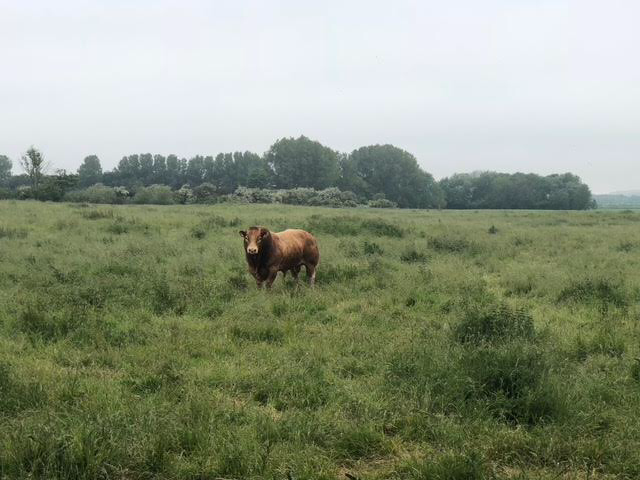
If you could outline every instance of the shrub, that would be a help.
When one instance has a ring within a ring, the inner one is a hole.
[[[280,203],[294,205],[341,207],[353,207],[357,206],[357,198],[353,192],[347,191],[341,191],[337,188],[329,188],[322,190],[315,190],[311,188],[297,188],[286,190],[276,190],[242,187],[238,187],[233,194],[228,197],[229,200],[244,203]]]
[[[397,208],[397,204],[394,202],[384,198],[379,198],[381,199],[376,199],[368,201],[368,206],[372,208]]]
[[[293,409],[314,410],[326,404],[332,392],[332,387],[323,367],[315,362],[307,362],[288,364],[279,369],[255,377],[252,382],[243,387],[252,392],[254,400],[264,405],[270,404],[276,409],[281,411],[293,408]]]
[[[60,315],[52,315],[47,313],[41,309],[36,307],[30,307],[18,314],[17,323],[18,329],[27,335],[33,341],[37,339],[49,342],[58,340],[66,336],[86,319],[75,312],[71,312]]]
[[[363,458],[370,458],[380,454],[384,447],[384,436],[382,432],[375,429],[368,425],[363,425],[356,423],[351,423],[342,427],[335,444],[335,448],[340,457],[351,460]]]
[[[173,192],[173,198],[175,203],[182,204],[192,203],[194,196],[193,192],[188,185],[183,185],[180,189]]]
[[[34,407],[40,404],[45,398],[43,390],[40,386],[35,384],[26,382],[25,377],[21,376],[15,375],[13,367],[9,364],[0,360],[0,412],[7,414],[14,413],[25,408]]]
[[[213,184],[205,182],[198,186],[193,189],[193,200],[197,203],[216,203],[216,188]]]
[[[240,223],[240,219],[237,217],[228,220],[220,215],[214,215],[204,219],[196,225],[193,226],[191,230],[191,234],[194,238],[203,239],[209,231],[216,229],[228,227],[237,227]]]
[[[456,326],[453,331],[454,337],[458,342],[479,344],[487,342],[498,342],[517,338],[524,339],[533,339],[535,335],[533,320],[529,313],[522,309],[516,308],[514,309],[505,304],[467,308],[463,319]]]
[[[640,383],[640,358],[635,358],[630,370],[630,374],[632,379],[637,382]]]
[[[243,341],[254,342],[277,343],[281,343],[284,338],[284,332],[278,327],[270,325],[253,325],[244,327],[236,326],[232,327],[231,332],[232,336],[238,340]]]
[[[335,235],[345,235],[350,236],[359,234],[361,229],[360,226],[360,220],[355,217],[349,217],[345,216],[341,217],[336,217],[320,215],[313,215],[308,219],[306,229],[312,232],[321,233],[325,233]]]
[[[319,232],[336,235],[356,235],[365,233],[369,233],[378,236],[401,237],[405,234],[401,228],[394,224],[382,219],[361,219],[351,216],[345,216],[337,217],[321,215],[312,215],[307,222],[307,230],[314,232]]]
[[[639,244],[629,241],[623,241],[617,246],[616,250],[622,252],[628,253],[637,248],[638,248]]]
[[[100,184],[96,184],[83,190],[76,190],[65,193],[64,201],[79,203],[114,204],[119,204],[124,203],[129,196],[129,192],[123,187],[111,187]]]
[[[313,196],[309,200],[308,205],[333,207],[337,208],[342,207],[357,207],[357,197],[352,191],[342,191],[337,188],[328,188],[323,190],[315,191]]]
[[[295,188],[282,191],[280,198],[283,204],[301,205],[310,205],[310,201],[316,194],[315,190],[311,188]]]
[[[0,226],[0,239],[3,238],[13,239],[14,238],[25,238],[27,235],[27,231],[23,229],[17,229]]]
[[[9,189],[0,187],[0,200],[3,200],[15,198],[15,194],[10,190]]]
[[[118,235],[128,233],[129,229],[128,225],[127,225],[121,221],[116,221],[106,227],[106,231],[113,234]]]
[[[94,220],[112,218],[115,216],[113,210],[108,210],[90,209],[92,210],[83,211],[81,214],[83,218],[90,220]]]
[[[429,247],[437,251],[451,253],[465,253],[463,252],[475,253],[477,249],[476,245],[466,239],[461,237],[444,236],[442,237],[431,237],[428,241]]]
[[[394,224],[382,219],[366,219],[362,221],[362,228],[370,232],[375,235],[393,237],[399,238],[404,236],[404,232],[401,228]]]
[[[608,310],[608,306],[622,307],[626,307],[628,303],[627,295],[621,282],[602,278],[598,279],[588,278],[572,282],[559,293],[557,300],[560,303],[573,303],[594,304],[604,311]]]
[[[274,190],[260,189],[256,188],[238,187],[233,194],[229,196],[230,200],[243,203],[264,203],[268,204],[277,202],[278,197],[278,191]]]
[[[407,462],[401,469],[403,479],[412,480],[484,480],[492,477],[491,476],[487,467],[480,456],[474,453],[468,454],[448,454],[436,459],[426,459]]]
[[[150,204],[167,205],[174,204],[174,197],[170,187],[163,185],[152,185],[148,187],[143,187],[138,190],[133,198],[133,202],[139,204]]]
[[[411,246],[413,247],[408,247],[401,253],[400,257],[401,261],[408,263],[424,263],[428,260],[428,256],[423,252],[417,250],[415,246]]]
[[[16,188],[16,198],[23,200],[35,198],[31,186],[22,185]]]
[[[590,339],[580,336],[576,339],[572,354],[579,360],[584,360],[592,354],[600,354],[618,358],[622,357],[626,350],[626,346],[624,338],[617,332],[603,328]]]
[[[534,425],[555,418],[561,414],[565,406],[563,398],[557,388],[549,380],[549,365],[543,352],[535,346],[521,342],[513,342],[508,344],[497,346],[486,346],[468,350],[463,359],[463,367],[472,382],[467,398],[471,401],[480,400],[495,417],[506,422]]]
[[[166,275],[161,275],[153,279],[151,283],[150,296],[151,304],[153,311],[157,314],[174,313],[178,315],[182,315],[186,309],[186,300],[181,292],[172,284],[167,280]]]
[[[363,248],[365,255],[381,255],[385,252],[384,251],[376,242],[370,242],[365,240],[363,244]]]
[[[327,264],[317,271],[318,283],[328,283],[345,282],[358,278],[363,268],[355,264],[348,264],[344,263],[335,265]]]
[[[235,227],[240,224],[240,220],[237,216],[232,219],[227,219],[219,215],[213,215],[206,218],[199,223],[207,229],[219,228],[230,227]]]

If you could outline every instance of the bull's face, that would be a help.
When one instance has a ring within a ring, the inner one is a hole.
[[[246,253],[253,255],[257,255],[260,251],[262,242],[269,236],[269,232],[267,229],[259,227],[252,227],[247,231],[239,231],[240,235],[244,238],[244,245]]]

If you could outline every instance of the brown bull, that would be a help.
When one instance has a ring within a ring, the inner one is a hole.
[[[284,275],[290,270],[296,281],[302,265],[305,266],[310,285],[314,286],[316,268],[319,262],[319,250],[315,237],[306,231],[297,229],[289,229],[276,233],[262,227],[252,227],[247,231],[239,231],[240,235],[244,238],[244,248],[249,271],[255,277],[258,288],[262,287],[264,281],[269,289],[276,278],[278,272],[282,271]]]

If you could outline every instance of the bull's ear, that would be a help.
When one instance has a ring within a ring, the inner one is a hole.
[[[242,237],[246,237],[246,231],[244,231],[240,230],[239,233]]]
[[[262,228],[260,232],[260,238],[265,237],[269,235],[269,231],[270,230]]]

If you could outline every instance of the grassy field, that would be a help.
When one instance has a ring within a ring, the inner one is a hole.
[[[129,479],[475,479],[640,478],[640,212],[416,211],[339,210],[280,206],[95,206],[0,201],[0,478]],[[257,224],[272,228],[303,227],[316,234],[322,254],[315,289],[278,278],[271,292],[258,291],[246,270],[239,229]]]

